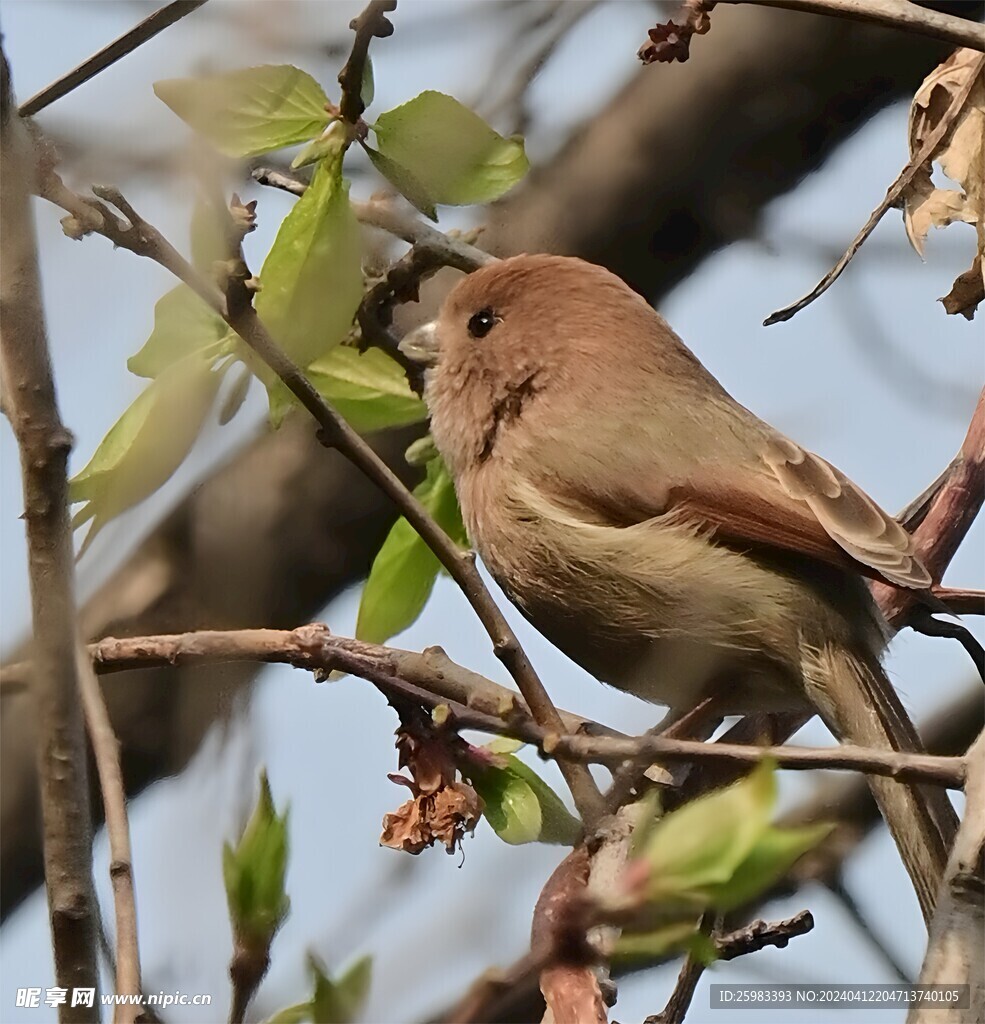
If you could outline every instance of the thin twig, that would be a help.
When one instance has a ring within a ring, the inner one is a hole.
[[[512,692],[450,661],[442,652],[418,654],[332,635],[325,625],[313,624],[290,631],[271,630],[209,631],[131,638],[106,638],[87,647],[98,674],[171,664],[213,663],[245,660],[286,664],[317,672],[343,671],[386,685],[397,679],[412,688],[411,694],[432,706],[448,702],[470,712],[469,726],[519,738],[538,745],[547,756],[616,766],[642,759],[725,763],[736,767],[773,759],[782,768],[794,770],[828,769],[857,771],[909,781],[919,781],[961,789],[965,778],[963,759],[872,749],[843,744],[828,748],[775,745],[753,746],[737,743],[708,743],[649,734],[637,737],[578,735],[563,731],[567,727],[599,729],[597,725],[564,712],[560,733],[545,728],[529,715]],[[30,677],[31,667],[21,663],[3,669],[3,688],[21,683]]]
[[[58,79],[41,90],[20,106],[19,112],[22,117],[35,115],[47,106],[71,92],[172,25],[204,4],[207,0],[173,0],[143,20],[131,29]]]
[[[892,751],[842,744],[829,748],[813,748],[794,746],[747,746],[742,744],[671,739],[649,735],[635,739],[626,739],[603,737],[562,736],[546,739],[545,753],[584,761],[614,765],[644,757],[659,761],[682,761],[723,762],[732,766],[758,764],[765,760],[775,760],[779,767],[794,770],[828,769],[849,770],[911,782],[919,781],[959,789],[965,784],[964,759]]]
[[[141,997],[142,989],[132,857],[125,788],[119,758],[119,744],[112,727],[100,685],[87,655],[80,646],[78,653],[78,667],[83,708],[100,785],[110,856],[110,875],[114,899],[116,948],[115,959],[116,994],[123,997]],[[138,1004],[119,1002],[114,1007],[113,1024],[133,1024],[142,1010]]]
[[[785,948],[791,939],[809,933],[813,928],[815,923],[812,914],[805,909],[791,918],[772,922],[757,920],[743,927],[713,938],[719,960],[728,961],[768,947]]]
[[[977,78],[981,65],[985,60],[984,56],[979,63],[979,68],[970,74],[952,100],[946,111],[919,151],[908,162],[840,259],[812,290],[793,303],[776,311],[765,319],[764,327],[788,320],[820,296],[837,280],[887,211],[897,203],[919,169],[932,158],[964,104]]]
[[[717,0],[722,3],[737,4],[746,3],[851,19],[914,32],[959,46],[985,51],[985,28],[979,23],[900,0]]]
[[[57,986],[67,989],[98,988],[96,907],[92,877],[92,834],[83,719],[79,696],[76,651],[77,624],[74,597],[74,556],[68,506],[67,464],[72,438],[59,416],[47,342],[30,193],[35,161],[27,129],[15,109],[7,57],[0,49],[0,221],[4,249],[0,263],[0,361],[5,379],[6,411],[20,450],[32,612],[38,761],[43,827],[44,862]],[[60,1005],[59,1020],[99,1021],[99,999],[91,1007]]]
[[[663,1010],[644,1019],[644,1024],[682,1024],[693,999],[698,984],[705,970],[705,963],[693,954],[689,954],[685,958],[670,996]]]
[[[79,228],[105,235],[117,245],[151,259],[168,269],[202,298],[277,375],[319,424],[321,442],[338,449],[393,501],[462,590],[493,643],[494,652],[512,676],[538,724],[549,733],[563,733],[563,723],[538,675],[482,580],[471,552],[463,553],[416,498],[356,431],[323,399],[300,368],[295,365],[277,345],[254,310],[248,294],[240,294],[229,300],[185,260],[158,230],[140,217],[118,190],[105,186],[94,188],[96,196],[120,210],[130,223],[124,224],[101,203],[86,200],[70,192],[51,171],[42,185],[42,195],[64,208],[77,220]],[[559,766],[586,827],[591,828],[602,811],[602,796],[585,766],[559,760]]]
[[[394,203],[383,200],[372,200],[368,202],[351,202],[352,208],[357,219],[363,224],[380,229],[414,246],[423,247],[441,258],[443,265],[466,272],[470,272],[495,261],[496,257],[458,238],[448,235],[429,225],[416,216],[400,209]],[[303,195],[308,186],[304,181],[280,170],[257,166],[250,173],[258,184],[276,188],[298,196]]]
[[[342,92],[339,110],[343,120],[354,126],[358,123],[366,107],[362,94],[362,89],[369,45],[373,38],[385,38],[393,34],[393,27],[385,15],[397,8],[397,0],[372,0],[360,14],[350,22],[350,29],[354,30],[355,36],[349,58],[338,77]]]

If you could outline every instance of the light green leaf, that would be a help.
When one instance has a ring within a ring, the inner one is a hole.
[[[290,902],[285,890],[285,878],[288,855],[288,811],[279,816],[274,806],[266,772],[262,770],[260,778],[260,794],[254,811],[237,845],[225,843],[223,849],[223,876],[232,927],[238,943],[251,948],[267,949],[289,913]]]
[[[416,209],[433,221],[438,221],[435,203],[430,190],[408,169],[363,142],[363,148],[370,160],[383,177],[387,179]]]
[[[153,331],[143,346],[127,363],[128,369],[137,376],[155,378],[165,369],[194,352],[200,352],[232,335],[226,323],[212,310],[187,285],[180,285],[164,295],[155,305]]]
[[[283,221],[260,274],[262,288],[255,299],[256,310],[278,344],[297,365],[306,366],[340,342],[348,332],[362,296],[360,231],[348,199],[348,185],[342,180],[338,164],[322,163],[317,168],[313,181]]]
[[[700,914],[685,921],[676,921],[642,933],[622,933],[616,943],[611,962],[627,969],[651,963],[658,958],[685,947],[698,931]]]
[[[801,856],[814,847],[830,833],[832,827],[829,823],[795,828],[780,828],[772,826],[762,833],[752,849],[728,880],[710,889],[711,904],[724,912],[748,904],[778,881]]]
[[[503,138],[473,112],[451,97],[438,92],[426,91],[404,104],[380,115],[372,127],[376,135],[378,152],[387,163],[374,162],[380,171],[422,211],[427,204],[465,205],[489,202],[500,197],[522,179],[529,167],[522,140]]]
[[[491,768],[488,772],[476,773],[472,781],[475,788],[483,800],[483,816],[501,839],[511,845],[518,845],[539,841],[542,830],[542,812],[536,793],[525,780],[510,772]]]
[[[311,1001],[292,1005],[282,1009],[276,1013],[265,1022],[265,1024],[302,1024],[311,1020]]]
[[[364,64],[361,88],[361,97],[364,107],[367,108],[371,106],[375,97],[375,79],[372,58],[367,56]]]
[[[246,398],[254,376],[247,366],[241,366],[238,375],[220,407],[218,420],[220,425],[224,426],[230,422],[240,410]]]
[[[510,752],[500,755],[501,766],[484,766],[473,769],[471,776],[474,787],[484,801],[483,814],[501,839],[513,845],[537,841],[573,846],[581,834],[580,824],[567,810],[557,795],[532,769]]]
[[[317,162],[323,159],[334,161],[341,157],[347,145],[347,133],[341,122],[335,121],[327,128],[323,134],[307,143],[294,158],[290,165],[292,169],[297,169]]]
[[[307,376],[316,389],[347,421],[354,429],[362,433],[419,422],[427,417],[426,406],[409,387],[403,370],[397,362],[378,349],[371,348],[362,353],[352,346],[338,346],[308,366]],[[281,422],[285,413],[298,403],[283,385],[270,388],[271,419],[275,426]]]
[[[320,86],[310,75],[290,65],[266,65],[210,76],[160,81],[154,84],[154,93],[188,124],[224,153],[234,157],[249,157],[306,141],[319,133],[328,124],[327,98]]]
[[[198,353],[193,354],[166,368],[143,391],[108,432],[85,468],[69,482],[70,501],[87,503],[74,515],[73,526],[77,527],[91,520],[92,524],[80,551],[80,557],[107,522],[152,494],[168,480],[185,458],[198,435],[216,395],[221,379],[221,372],[211,372],[209,359]]]
[[[360,640],[382,643],[414,622],[425,606],[440,567],[438,560],[407,520],[401,517],[392,528],[374,561],[362,593],[355,636]],[[451,479],[442,461],[436,458],[428,465],[426,478],[415,490],[415,494],[449,535],[462,547],[466,546],[465,531]]]
[[[309,958],[310,969],[314,977],[314,993],[311,1003],[311,1021],[315,1024],[351,1024],[364,1004],[370,989],[372,977],[372,957],[364,956],[352,964],[337,980],[333,981],[326,973],[323,966],[313,957]]]
[[[772,765],[764,761],[739,782],[695,800],[660,820],[647,838],[640,853],[650,868],[648,888],[650,898],[656,900],[707,888],[727,881],[748,856],[768,826],[776,798],[776,784]]]

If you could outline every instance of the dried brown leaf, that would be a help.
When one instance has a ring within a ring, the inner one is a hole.
[[[960,314],[969,320],[973,319],[978,306],[985,298],[985,267],[981,253],[975,257],[970,268],[956,278],[950,292],[940,300],[949,315]]]
[[[967,95],[948,130],[935,150],[917,170],[903,194],[905,227],[913,248],[922,256],[927,235],[931,227],[943,227],[957,220],[979,225],[979,256],[984,239],[985,192],[985,58],[977,51],[960,47],[927,77],[915,94],[910,110],[909,135],[911,159],[917,155],[959,94],[967,90]],[[934,162],[961,190],[935,188],[932,181]]]

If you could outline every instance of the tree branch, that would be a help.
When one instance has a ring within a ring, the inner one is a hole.
[[[80,646],[78,650],[78,668],[83,708],[99,780],[110,852],[109,871],[114,898],[116,947],[114,960],[116,994],[125,997],[141,997],[142,989],[132,857],[126,795],[119,759],[119,745],[111,724],[100,685],[87,654]],[[142,1008],[132,1003],[119,1003],[114,1006],[113,1024],[132,1024],[140,1014]]]
[[[985,51],[985,27],[958,17],[899,0],[717,0],[721,3],[734,4],[744,3],[851,19],[914,32],[958,46]]]
[[[34,154],[28,131],[15,110],[7,56],[0,51],[0,217],[4,247],[0,264],[0,356],[5,384],[5,410],[15,434],[21,459],[32,611],[34,674],[32,689],[36,702],[38,771],[41,789],[44,861],[57,985],[69,989],[98,987],[96,909],[92,878],[92,837],[85,746],[76,658],[77,626],[74,599],[74,557],[68,508],[67,461],[73,438],[60,421],[47,343],[29,187],[34,178]],[[99,1021],[98,999],[92,1007],[60,1007],[59,1020]]]
[[[106,46],[58,79],[41,90],[20,106],[19,112],[22,117],[35,115],[47,106],[71,92],[169,27],[204,4],[207,0],[173,0],[140,22],[133,28]]]
[[[102,640],[87,646],[95,671],[100,674],[171,664],[217,663],[243,660],[285,664],[319,673],[342,671],[387,686],[397,681],[409,685],[412,698],[422,700],[428,708],[450,701],[471,714],[461,726],[513,737],[537,745],[548,757],[616,766],[641,760],[679,762],[724,763],[736,768],[774,759],[780,767],[795,770],[847,770],[962,789],[965,780],[964,759],[870,749],[843,744],[829,748],[772,745],[758,746],[723,742],[709,743],[650,734],[630,739],[567,712],[557,712],[562,732],[545,729],[510,690],[454,663],[437,647],[420,654],[332,635],[326,625],[313,624],[290,631],[270,630],[204,631],[182,634]],[[0,674],[0,688],[6,690],[26,685],[32,674],[32,665],[20,664],[4,668]],[[577,735],[582,730],[611,735]]]
[[[985,731],[968,753],[968,780],[966,808],[945,873],[943,890],[931,925],[929,942],[919,980],[921,984],[970,985],[970,1006],[965,1010],[951,1009],[945,1017],[941,1007],[914,1005],[907,1017],[908,1024],[975,1022],[985,1019],[985,909],[981,900],[985,886]]]
[[[355,126],[360,119],[366,107],[362,97],[362,89],[369,45],[373,38],[384,38],[393,34],[393,27],[385,15],[397,8],[397,0],[372,0],[361,14],[351,21],[349,27],[356,32],[350,57],[337,78],[342,90],[340,110],[343,119],[349,124]]]

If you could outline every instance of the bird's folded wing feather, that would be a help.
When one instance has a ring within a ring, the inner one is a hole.
[[[725,543],[764,545],[805,555],[907,588],[920,589],[931,586],[930,575],[915,553],[912,536],[838,469],[779,434],[768,433],[758,468],[741,467],[734,473],[726,466],[715,472],[670,472],[670,478],[656,479],[650,474],[625,474],[609,494],[571,495],[588,500],[587,508],[609,507],[614,522],[635,523],[672,510],[686,511],[698,522],[707,523]]]

